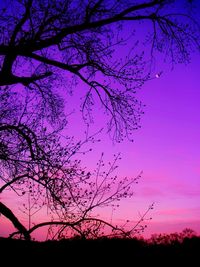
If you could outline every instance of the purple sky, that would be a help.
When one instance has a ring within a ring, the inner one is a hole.
[[[142,177],[138,185],[135,186],[135,196],[131,199],[122,202],[120,207],[113,215],[113,219],[118,222],[128,219],[132,219],[137,221],[139,213],[143,213],[153,201],[155,203],[155,207],[149,215],[152,219],[145,233],[146,237],[155,232],[165,232],[180,231],[187,227],[195,230],[200,234],[200,83],[199,79],[200,61],[200,54],[196,52],[192,57],[191,63],[187,65],[176,65],[172,71],[157,59],[157,70],[165,70],[159,79],[153,79],[145,84],[136,96],[146,105],[144,114],[141,121],[141,129],[134,132],[134,142],[132,143],[126,140],[119,144],[113,144],[108,135],[104,132],[99,135],[101,142],[94,145],[93,151],[87,154],[83,159],[83,164],[93,169],[102,152],[105,152],[105,160],[111,160],[114,153],[121,152],[122,158],[119,165],[118,176],[137,176],[140,171],[144,171]],[[82,133],[84,125],[79,113],[73,113],[69,118],[69,127],[65,132],[70,135],[72,134],[78,139],[83,137]],[[91,126],[90,132],[92,133],[102,127],[104,123],[104,118],[97,107],[95,119],[95,124]],[[67,112],[73,111],[73,106],[68,101]],[[74,95],[74,100],[79,93],[76,89]],[[106,213],[110,216],[111,210]]]
[[[101,152],[105,152],[105,159],[111,160],[114,153],[121,152],[122,158],[119,165],[118,174],[120,176],[132,175],[136,176],[142,169],[143,173],[142,178],[139,183],[135,188],[135,196],[130,200],[123,202],[121,208],[113,214],[116,220],[138,218],[138,212],[142,213],[147,209],[149,204],[155,201],[155,207],[150,215],[153,219],[145,233],[148,235],[155,232],[180,231],[186,227],[190,227],[200,233],[200,152],[199,148],[200,142],[200,92],[199,83],[200,55],[196,54],[189,65],[177,65],[173,71],[167,71],[158,79],[154,79],[145,84],[138,94],[138,98],[141,99],[146,106],[144,115],[141,122],[141,129],[134,132],[134,143],[126,141],[120,144],[113,144],[108,136],[104,135],[100,135],[102,141],[94,146],[94,150],[87,155],[83,161],[93,169],[100,156]],[[79,128],[82,122],[77,119],[74,124],[69,124],[69,132],[75,134],[75,136],[80,136]],[[102,119],[99,116],[94,122],[100,121],[99,128],[101,128]]]
[[[145,84],[136,96],[146,105],[145,112],[141,122],[141,129],[134,132],[134,144],[126,140],[120,144],[113,144],[107,134],[100,135],[102,141],[98,144],[94,145],[94,151],[87,155],[85,161],[88,166],[94,167],[100,156],[101,152],[105,152],[105,159],[112,160],[112,155],[121,151],[122,157],[119,166],[118,175],[121,176],[131,175],[136,176],[142,169],[143,173],[142,178],[139,183],[135,188],[135,195],[132,200],[127,200],[123,202],[120,209],[115,212],[113,216],[116,220],[131,219],[137,220],[138,214],[144,212],[152,202],[155,202],[155,207],[150,216],[153,218],[145,232],[146,236],[156,232],[163,232],[180,231],[187,227],[192,228],[200,234],[200,140],[200,82],[199,78],[200,60],[200,56],[199,52],[195,52],[192,56],[191,63],[187,64],[175,65],[173,71],[170,64],[164,64],[158,58],[156,64],[156,71],[164,71],[159,79],[153,79]],[[73,133],[76,136],[81,136],[79,131],[81,122],[74,113],[69,120],[76,122],[69,124],[69,133]],[[91,132],[102,127],[104,119],[101,115],[97,115]],[[101,114],[97,109],[96,113]]]

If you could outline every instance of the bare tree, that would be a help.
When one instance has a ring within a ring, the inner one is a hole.
[[[12,233],[11,237],[18,235],[22,236],[27,240],[31,240],[31,234],[37,229],[45,226],[49,226],[49,234],[51,238],[60,238],[78,235],[84,238],[94,238],[102,236],[118,236],[129,237],[141,230],[145,227],[144,222],[147,212],[140,218],[137,224],[128,226],[116,226],[98,216],[99,209],[107,207],[119,207],[118,203],[121,199],[133,196],[133,185],[138,182],[140,176],[133,178],[126,178],[120,179],[114,173],[117,167],[116,163],[119,158],[119,154],[115,157],[113,162],[108,164],[107,170],[105,169],[102,155],[95,171],[91,172],[81,166],[80,160],[76,159],[78,153],[86,153],[82,150],[84,144],[90,142],[95,142],[96,135],[86,137],[86,139],[80,142],[74,142],[73,138],[66,138],[60,142],[58,131],[50,132],[40,125],[39,118],[36,124],[29,120],[30,125],[21,123],[16,125],[9,123],[9,116],[7,122],[1,123],[0,128],[1,151],[0,160],[0,194],[11,191],[15,192],[16,198],[20,198],[22,202],[26,203],[28,198],[28,203],[18,207],[28,216],[28,227],[22,224],[13,211],[2,202],[0,202],[0,213],[10,220],[17,229],[17,232]],[[40,210],[50,214],[47,221],[43,221],[36,223],[32,219],[33,215]],[[18,116],[22,122],[23,120],[18,110]]]
[[[147,1],[97,0],[80,1],[70,0],[53,0],[49,1],[37,0],[5,0],[0,2],[0,99],[1,103],[0,112],[0,175],[1,183],[0,194],[10,189],[21,198],[29,196],[28,214],[29,218],[29,228],[25,227],[15,215],[13,211],[2,202],[0,204],[0,212],[10,220],[18,231],[11,236],[18,234],[23,235],[25,239],[30,239],[32,232],[41,227],[50,226],[49,232],[54,228],[54,236],[60,237],[78,233],[83,237],[95,237],[103,235],[102,227],[111,228],[110,235],[130,236],[142,228],[146,212],[133,228],[119,227],[97,217],[96,209],[109,205],[113,205],[122,198],[132,196],[132,187],[139,177],[119,180],[114,174],[117,157],[106,172],[102,170],[102,158],[95,172],[88,172],[73,157],[79,153],[83,143],[94,142],[94,137],[87,137],[83,142],[73,143],[71,137],[65,140],[66,144],[62,147],[59,135],[66,124],[63,96],[60,92],[63,86],[68,90],[73,90],[73,85],[79,82],[84,84],[87,88],[82,106],[83,119],[89,124],[92,106],[97,98],[109,116],[108,131],[112,132],[114,140],[121,141],[125,136],[129,138],[133,130],[138,128],[143,105],[135,98],[135,91],[151,78],[151,72],[147,70],[148,58],[143,52],[134,36],[134,29],[140,27],[140,23],[149,21],[148,50],[152,61],[156,50],[169,54],[172,62],[185,62],[189,60],[191,50],[195,47],[199,48],[198,25],[188,14],[170,13],[171,5],[176,5],[176,1],[152,0]],[[52,216],[51,220],[32,226],[30,222],[32,207],[37,206],[36,210],[46,208],[51,212]],[[117,50],[122,46],[126,46],[127,37],[123,30],[124,25],[129,28],[128,44],[133,43],[126,58],[121,59]]]
[[[88,122],[92,106],[96,95],[103,107],[109,115],[108,130],[113,133],[113,138],[118,141],[122,140],[124,136],[130,137],[133,130],[138,128],[143,106],[135,97],[135,91],[146,81],[150,78],[151,72],[146,69],[149,58],[142,52],[138,53],[137,35],[134,36],[134,30],[142,27],[142,23],[150,22],[144,26],[149,28],[148,40],[150,44],[147,48],[153,59],[155,49],[170,55],[173,62],[185,62],[189,59],[190,53],[194,46],[199,47],[199,31],[198,26],[188,14],[181,11],[172,12],[171,10],[177,10],[177,1],[155,0],[144,1],[86,0],[54,0],[50,1],[34,0],[21,0],[11,1],[5,0],[1,2],[0,19],[0,51],[1,59],[0,86],[13,85],[20,84],[30,90],[35,90],[46,103],[52,103],[52,98],[55,94],[55,80],[58,84],[58,78],[66,75],[66,80],[71,79],[67,74],[86,85],[88,89],[82,105],[83,117]],[[121,59],[117,52],[121,45],[125,45],[127,41],[122,29],[124,25],[129,28],[129,43],[133,43],[131,51],[126,58]],[[62,79],[60,86],[64,86]]]

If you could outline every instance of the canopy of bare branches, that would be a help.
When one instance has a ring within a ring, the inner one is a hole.
[[[168,54],[173,62],[185,62],[189,59],[191,50],[195,47],[199,48],[198,26],[190,15],[179,13],[177,1],[155,0],[144,1],[100,0],[54,0],[50,1],[34,0],[21,0],[9,1],[5,0],[1,2],[0,17],[0,53],[1,57],[0,86],[4,86],[20,84],[24,86],[29,90],[37,92],[45,102],[55,106],[52,99],[55,95],[55,89],[62,69],[65,77],[72,77],[78,82],[85,84],[88,88],[85,94],[85,99],[82,104],[83,117],[88,122],[88,116],[94,103],[93,97],[96,95],[109,116],[108,130],[113,132],[112,137],[117,141],[122,140],[124,136],[130,137],[133,130],[138,128],[142,111],[142,105],[135,97],[135,91],[149,79],[151,74],[147,64],[148,57],[144,56],[143,49],[138,53],[138,36],[133,33],[139,28],[148,27],[149,52],[152,58],[155,50]],[[131,53],[127,54],[127,58],[121,58],[117,52],[127,42],[132,43]],[[122,34],[125,27],[128,34]],[[65,86],[61,79],[60,86]],[[138,22],[145,23],[149,24],[138,24]],[[127,35],[130,39],[126,41]]]
[[[77,234],[83,237],[96,237],[104,235],[103,228],[110,229],[109,236],[130,236],[144,228],[143,222],[152,205],[135,225],[128,228],[115,226],[97,216],[96,210],[106,206],[116,207],[119,200],[133,196],[133,186],[140,177],[119,179],[114,173],[119,155],[104,169],[103,157],[101,157],[95,171],[87,171],[81,164],[77,156],[84,144],[89,142],[94,143],[97,136],[88,136],[80,142],[75,142],[72,138],[59,136],[66,124],[66,118],[64,111],[63,88],[71,92],[79,82],[79,90],[86,90],[81,109],[85,122],[89,124],[93,105],[101,105],[108,116],[108,130],[115,141],[121,141],[125,137],[131,138],[132,132],[140,126],[140,118],[143,113],[143,106],[135,96],[136,91],[152,77],[149,62],[154,59],[156,50],[168,55],[172,63],[188,62],[192,49],[199,48],[199,27],[191,15],[179,13],[177,1],[155,0],[139,1],[123,0],[4,0],[0,2],[0,191],[1,195],[9,190],[22,199],[28,195],[28,204],[23,205],[23,210],[29,219],[29,226],[24,226],[9,207],[0,201],[0,212],[11,221],[18,230],[10,236],[21,234],[27,239],[31,239],[31,233],[42,227],[49,226],[49,233],[58,238],[72,234]],[[31,220],[35,213],[45,208],[51,215],[51,220],[33,225]],[[143,36],[146,41],[148,54],[144,53],[144,48],[138,43]],[[148,36],[144,37],[140,28],[148,26]],[[122,48],[131,50],[123,55],[120,55]],[[138,36],[135,31],[141,31]],[[55,225],[57,230],[53,231]]]

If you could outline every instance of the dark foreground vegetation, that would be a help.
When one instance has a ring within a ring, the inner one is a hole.
[[[81,264],[83,266],[89,265],[94,266],[137,266],[138,263],[143,264],[147,264],[151,266],[180,266],[183,264],[193,264],[190,266],[198,266],[200,250],[200,236],[193,235],[187,236],[174,233],[176,234],[164,235],[154,235],[150,240],[138,239],[113,239],[102,238],[94,240],[72,239],[65,239],[58,241],[50,241],[42,242],[19,240],[3,238],[0,239],[1,255],[1,262],[8,263],[12,261],[16,264],[21,264],[18,266],[29,264],[39,264],[43,263],[48,264],[56,264],[56,266],[76,266]]]

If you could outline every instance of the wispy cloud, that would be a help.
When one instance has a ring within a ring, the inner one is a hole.
[[[157,214],[167,216],[173,216],[180,217],[184,218],[186,216],[190,216],[200,214],[200,205],[199,207],[191,208],[182,208],[166,209],[157,211]]]

